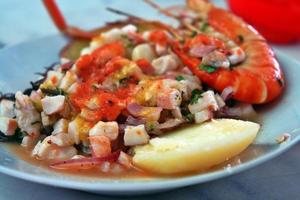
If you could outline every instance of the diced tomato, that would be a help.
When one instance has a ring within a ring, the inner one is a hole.
[[[155,70],[149,61],[145,59],[140,59],[136,61],[137,64],[143,72],[144,73],[149,75],[153,75],[155,72]]]
[[[95,65],[102,65],[106,63],[111,59],[118,56],[124,57],[125,55],[125,49],[122,43],[120,42],[114,42],[102,46],[99,48],[93,51],[91,55],[93,57]]]
[[[76,64],[76,68],[78,72],[79,76],[85,79],[92,73],[93,69],[92,64],[93,58],[89,55],[85,55],[81,56],[77,61]]]
[[[118,56],[116,57],[115,57],[108,62],[106,64],[103,72],[105,77],[106,76],[107,76],[112,73],[120,69],[126,65],[130,63],[130,61],[126,59],[119,56]]]
[[[87,68],[89,68],[89,67],[92,62],[92,57],[89,55],[84,55],[82,56],[77,60],[76,65],[78,70],[83,70]]]
[[[150,33],[149,40],[157,44],[159,44],[163,46],[167,45],[169,41],[169,39],[165,31],[159,30],[155,30]]]

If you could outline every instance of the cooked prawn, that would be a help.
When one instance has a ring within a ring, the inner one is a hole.
[[[265,39],[250,26],[238,17],[223,9],[217,8],[203,0],[187,0],[187,5],[189,9],[199,13],[203,12],[206,14],[208,24],[216,30],[235,42],[240,45],[246,56],[245,60],[239,64],[238,64],[231,70],[220,68],[213,73],[209,73],[199,68],[202,60],[188,55],[181,49],[174,50],[181,59],[200,79],[211,87],[220,92],[229,87],[233,87],[233,98],[248,103],[257,104],[266,103],[273,100],[280,95],[284,87],[284,80],[282,71],[279,64],[276,59],[274,53],[267,43]],[[242,38],[243,42],[238,40]]]

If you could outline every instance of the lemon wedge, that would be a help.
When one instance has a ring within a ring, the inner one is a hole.
[[[215,165],[219,164],[240,153],[252,143],[256,136],[260,128],[259,124],[253,122],[230,119],[217,119],[203,124],[177,130],[169,134],[151,139],[147,145],[139,146],[135,147],[133,159],[134,164],[142,169],[155,173],[166,174],[171,174],[205,170]]]

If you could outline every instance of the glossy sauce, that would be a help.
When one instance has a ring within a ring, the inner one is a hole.
[[[178,177],[197,175],[205,173],[223,170],[227,170],[230,171],[232,167],[234,167],[251,160],[256,158],[272,150],[278,146],[276,143],[268,145],[258,145],[252,144],[244,151],[240,154],[228,160],[221,164],[211,168],[211,169],[204,171],[172,175],[163,175],[157,174],[141,171],[131,170],[123,172],[118,174],[108,173],[103,173],[96,167],[92,169],[86,170],[55,170],[48,166],[54,162],[52,161],[38,160],[30,156],[31,152],[16,144],[7,144],[10,151],[15,155],[21,159],[35,166],[43,168],[54,172],[79,176],[98,178],[121,179],[145,179],[168,178],[180,178]]]

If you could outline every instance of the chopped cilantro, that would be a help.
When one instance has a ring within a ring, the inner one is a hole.
[[[238,35],[237,37],[240,43],[243,43],[244,42],[244,38],[243,35]]]
[[[194,118],[194,115],[191,113],[190,112],[188,108],[189,107],[182,107],[181,110],[182,115],[190,122],[193,122]]]
[[[52,89],[48,88],[41,88],[41,90],[45,95],[50,96],[64,95],[65,96],[66,94],[63,90],[57,87]]]
[[[189,122],[193,122],[195,117],[192,113],[190,113],[185,116],[185,117]]]
[[[206,21],[205,24],[204,22],[200,29],[202,32],[205,32],[209,25]]]
[[[178,81],[185,80],[185,79],[182,75],[178,75],[178,77],[177,75],[175,79]]]
[[[194,104],[198,102],[198,99],[202,97],[202,93],[204,93],[202,91],[198,89],[194,89],[192,92],[191,101],[190,99],[190,104]]]
[[[197,31],[192,31],[192,32],[190,36],[192,38],[193,38],[197,35]]]
[[[122,40],[123,39],[125,47],[130,49],[133,48],[134,48],[134,44],[132,40],[126,35],[121,35]]]
[[[199,68],[202,70],[203,70],[209,73],[214,73],[212,72],[216,71],[217,68],[212,66],[208,65],[201,64]]]
[[[154,124],[150,124],[149,127],[149,132],[153,132],[155,129],[155,128]]]

